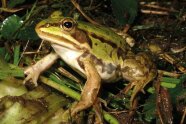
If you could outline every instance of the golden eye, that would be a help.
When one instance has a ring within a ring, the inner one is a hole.
[[[61,27],[66,31],[70,31],[74,28],[75,24],[76,23],[72,20],[73,19],[67,18],[63,20],[62,21]]]

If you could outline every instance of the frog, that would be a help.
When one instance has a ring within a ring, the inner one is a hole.
[[[138,92],[143,91],[143,88],[156,77],[157,73],[156,67],[149,56],[145,53],[137,53],[135,54],[130,46],[127,42],[128,36],[125,38],[119,35],[109,28],[104,26],[100,26],[96,25],[83,21],[76,20],[70,17],[65,17],[59,12],[56,16],[52,15],[46,19],[42,20],[36,25],[35,30],[38,36],[42,39],[46,41],[50,44],[54,51],[49,54],[37,62],[37,63],[26,68],[24,72],[27,76],[23,82],[25,84],[32,81],[34,85],[37,86],[37,81],[40,74],[52,66],[57,60],[59,58],[61,59],[75,71],[79,74],[86,79],[86,81],[81,93],[81,98],[79,102],[75,105],[71,111],[71,115],[74,116],[79,112],[91,107],[97,99],[100,88],[103,83],[113,83],[123,79],[129,81],[126,92],[132,89],[132,93],[130,99],[131,106],[132,104],[138,93]]]

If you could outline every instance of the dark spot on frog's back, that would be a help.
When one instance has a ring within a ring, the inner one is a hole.
[[[102,43],[106,43],[113,47],[113,48],[117,48],[117,45],[114,43],[105,39],[102,37],[100,37],[93,33],[91,33],[91,36],[95,38],[95,39],[99,39]]]
[[[101,71],[105,72],[105,70],[108,74],[112,74],[114,70],[115,72],[116,68],[113,64],[110,63],[108,64],[104,66],[103,65],[103,70]]]
[[[117,50],[117,55],[119,59],[120,57],[124,60],[126,56],[126,51],[124,51],[119,47]]]
[[[72,37],[81,43],[83,43],[87,42],[92,49],[92,43],[91,39],[87,36],[86,32],[82,30],[76,30],[72,35]]]

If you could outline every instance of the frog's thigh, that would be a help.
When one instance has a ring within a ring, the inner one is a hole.
[[[87,76],[87,80],[84,87],[82,92],[81,94],[81,98],[78,104],[73,108],[72,112],[72,116],[76,114],[76,113],[89,107],[92,106],[95,101],[97,97],[97,95],[99,91],[101,83],[101,78],[96,69],[94,65],[91,61],[92,60],[87,59],[83,61],[84,66],[86,75]]]
[[[156,74],[155,71],[156,71],[154,65],[146,55],[142,54],[138,54],[135,58],[126,60],[124,62],[123,70],[122,74],[124,78],[127,78],[130,82],[129,86],[128,86],[124,89],[128,90],[125,93],[131,89],[133,86],[134,88],[132,92],[131,99],[130,98],[131,106],[135,97],[139,91],[143,90],[144,87],[154,78]]]

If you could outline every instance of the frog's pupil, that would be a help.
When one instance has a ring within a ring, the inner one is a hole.
[[[72,26],[72,22],[65,22],[64,25],[66,28],[71,28]]]

